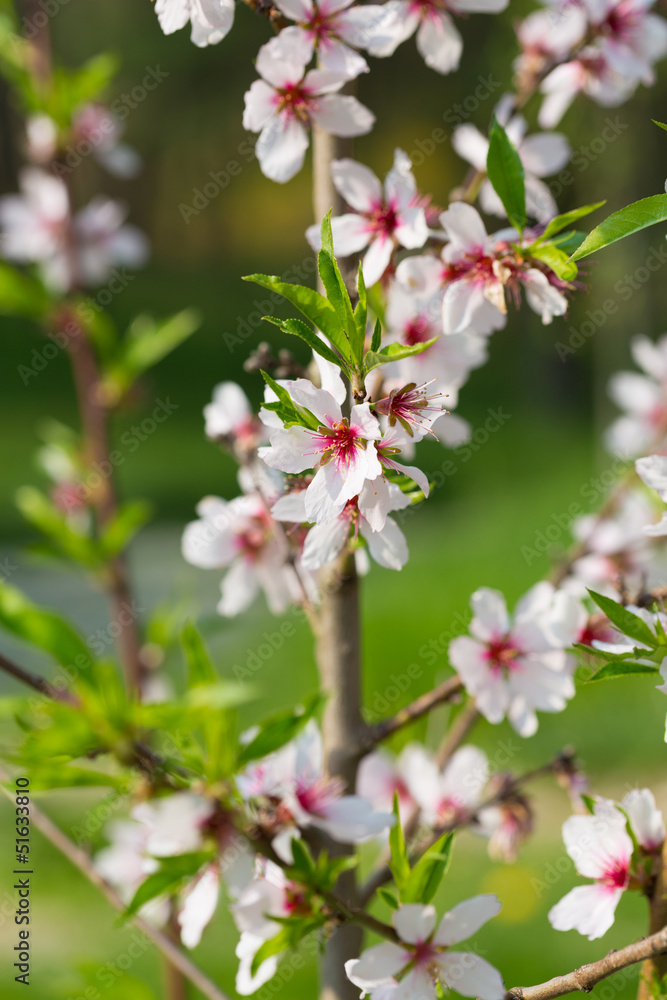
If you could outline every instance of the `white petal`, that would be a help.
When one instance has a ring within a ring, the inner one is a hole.
[[[404,905],[394,911],[393,916],[394,926],[401,940],[411,944],[416,944],[424,942],[430,938],[434,931],[436,918],[436,911],[433,905],[424,905],[416,903]]]
[[[259,590],[259,582],[253,565],[241,557],[231,567],[221,582],[221,589],[222,597],[217,606],[218,613],[226,617],[232,617],[244,611],[253,601]]]
[[[359,959],[353,959],[345,962],[345,970],[350,981],[363,990],[371,990],[386,983],[403,968],[406,962],[404,949],[391,942],[384,942],[364,951]]]
[[[662,500],[667,502],[667,456],[661,455],[652,455],[638,459],[635,463],[636,472],[648,487],[656,491]]]
[[[648,789],[632,789],[624,798],[621,804],[627,813],[633,830],[640,845],[646,849],[652,851],[658,849],[663,843],[665,839],[665,827],[661,811],[657,809],[653,793]]]
[[[155,9],[161,28],[165,34],[170,34],[183,27],[187,24],[190,18],[190,0],[156,0]]]
[[[335,253],[341,257],[350,256],[364,249],[368,244],[371,237],[368,226],[367,220],[357,214],[350,213],[332,218],[332,235]]]
[[[331,175],[335,186],[348,205],[360,212],[371,212],[382,204],[382,189],[379,179],[369,168],[351,159],[342,159],[331,162]]]
[[[625,816],[610,802],[598,802],[595,806],[594,815],[572,816],[563,824],[563,838],[567,852],[573,860],[579,874],[592,878],[604,878],[610,869],[619,865],[629,864],[633,849],[632,842],[625,829]]]
[[[459,156],[473,165],[476,170],[485,171],[489,145],[488,140],[476,127],[470,124],[465,124],[456,128],[452,136],[452,146]]]
[[[219,892],[219,872],[214,868],[209,868],[199,879],[187,895],[183,906],[178,916],[178,923],[181,929],[181,941],[187,948],[194,948],[199,944],[203,931],[211,919],[216,909]]]
[[[283,29],[280,34],[261,46],[256,61],[256,67],[259,74],[276,88],[283,89],[298,83],[302,80],[305,68],[312,56],[313,47],[305,32],[296,27]]]
[[[476,998],[480,1000],[502,1000],[506,993],[505,987],[500,972],[477,954],[449,952],[441,956],[437,960],[438,967],[442,970],[442,976],[448,987],[454,991],[464,996]]]
[[[362,521],[361,528],[361,533],[368,545],[369,551],[373,559],[380,565],[388,569],[401,570],[407,561],[409,556],[407,544],[404,534],[392,518],[387,517],[383,528],[379,531],[371,531],[370,526],[366,529],[367,522]]]
[[[295,119],[284,116],[274,115],[264,126],[257,141],[255,151],[263,173],[270,179],[280,183],[286,183],[299,172],[303,165],[309,142],[308,132],[300,122]]]
[[[488,588],[480,588],[472,594],[470,602],[474,615],[471,631],[476,638],[486,641],[494,640],[505,635],[509,631],[510,622],[505,599],[501,592]]]
[[[274,117],[276,105],[276,91],[267,83],[263,80],[255,80],[245,95],[245,107],[243,117],[243,128],[253,132],[260,132],[269,121]]]
[[[417,46],[428,67],[442,74],[447,74],[458,68],[463,46],[461,36],[448,14],[443,13],[422,22],[417,34]]]
[[[557,930],[565,931],[573,929],[593,940],[603,936],[613,924],[617,905],[623,893],[623,889],[611,889],[603,885],[593,884],[574,888],[549,911],[548,918],[553,927]]]
[[[382,234],[373,239],[363,259],[363,271],[365,284],[369,288],[380,280],[390,263],[393,249],[393,243],[392,239]]]
[[[568,139],[564,135],[554,132],[546,132],[532,135],[524,139],[520,147],[520,157],[526,171],[539,177],[549,176],[560,171],[569,161],[572,151]]]
[[[371,130],[375,121],[375,115],[354,97],[345,95],[330,94],[318,99],[317,104],[317,109],[312,112],[313,119],[322,130],[341,137],[351,137],[365,134]]]
[[[344,517],[340,517],[326,524],[318,524],[311,528],[307,535],[303,551],[302,562],[307,569],[318,569],[335,558],[342,550],[349,533],[349,521]]]
[[[444,915],[438,927],[434,940],[439,945],[450,945],[458,943],[470,937],[489,920],[500,912],[501,902],[495,894],[475,896],[459,904],[452,910]]]

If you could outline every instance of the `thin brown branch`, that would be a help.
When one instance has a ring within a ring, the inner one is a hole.
[[[663,927],[660,931],[622,949],[610,952],[606,957],[596,962],[585,965],[567,974],[538,985],[529,987],[514,987],[506,993],[507,1000],[549,1000],[575,992],[590,992],[596,984],[618,971],[632,965],[664,954],[667,950],[667,927]]]
[[[60,701],[75,705],[77,700],[66,691],[62,691],[56,688],[47,680],[39,675],[34,674],[14,663],[0,652],[0,669],[38,692],[44,696],[54,700]]]
[[[435,754],[435,761],[438,767],[442,771],[456,751],[466,738],[479,718],[479,714],[474,699],[470,700],[460,711],[449,728]]]
[[[422,717],[437,706],[446,703],[459,694],[462,689],[462,681],[457,675],[448,679],[430,691],[419,697],[411,703],[398,711],[395,715],[369,728],[364,737],[363,754],[370,752],[377,744],[385,740],[404,727]]]
[[[100,525],[103,529],[116,515],[118,506],[115,494],[113,474],[114,467],[110,460],[110,451],[107,407],[101,391],[101,382],[94,350],[83,327],[70,311],[66,311],[67,341],[79,405],[87,458],[99,471],[97,478],[100,482],[90,501],[97,511]],[[116,643],[128,690],[136,693],[140,692],[144,670],[140,653],[141,647],[125,559],[119,555],[107,563],[107,588],[113,620],[119,625]]]
[[[114,889],[100,874],[95,868],[89,856],[69,839],[33,801],[30,805],[30,821],[91,883],[97,887],[116,910],[123,913],[126,909],[126,905]],[[209,1000],[230,1000],[189,958],[166,934],[136,915],[131,918],[133,923],[151,941],[176,969],[180,971]],[[0,785],[0,789],[7,798],[13,802],[13,795],[4,785]],[[5,779],[6,775],[0,773],[0,777]]]

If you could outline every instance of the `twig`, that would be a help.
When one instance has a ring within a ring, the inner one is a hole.
[[[442,771],[456,751],[466,738],[480,716],[473,698],[471,699],[457,715],[453,723],[449,728],[435,754],[435,761],[438,767]]]
[[[457,675],[445,681],[432,690],[419,697],[407,706],[401,709],[393,716],[371,727],[365,735],[362,753],[367,754],[379,743],[391,736],[405,726],[420,718],[437,706],[448,702],[462,690],[462,681]]]
[[[589,993],[595,985],[615,972],[632,965],[665,953],[667,949],[667,927],[663,927],[660,931],[622,949],[614,951],[599,961],[585,965],[567,974],[532,987],[514,987],[506,993],[507,1000],[548,1000],[578,991]]]
[[[120,912],[126,911],[126,905],[116,891],[97,871],[88,855],[68,838],[35,803],[30,803],[30,822],[94,885],[99,889],[113,907]],[[136,914],[131,919],[134,925],[145,934],[168,960],[175,967],[209,1000],[230,1000],[227,996],[212,982],[164,932],[154,927]],[[0,785],[0,790],[13,803],[12,794],[4,785]],[[0,772],[0,778],[6,779],[6,775]]]
[[[34,674],[14,663],[0,652],[0,669],[47,697],[54,700],[76,705],[76,699],[66,691],[61,691],[53,686],[49,681],[39,675]]]

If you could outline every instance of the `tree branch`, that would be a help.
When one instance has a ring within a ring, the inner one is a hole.
[[[97,871],[88,855],[68,838],[32,800],[30,806],[30,822],[94,885],[99,889],[113,907],[120,912],[125,912],[126,906],[116,891]],[[137,915],[131,918],[133,924],[146,935],[175,968],[177,968],[209,1000],[230,1000],[227,996],[214,984],[164,932],[154,927]],[[12,793],[4,785],[0,785],[0,790],[13,803]],[[0,772],[0,777],[5,780],[7,776]]]
[[[68,692],[57,689],[47,680],[39,675],[34,674],[17,665],[0,652],[0,669],[7,673],[16,679],[29,686],[44,696],[54,700],[76,705],[76,700]]]
[[[607,956],[599,961],[585,965],[567,974],[532,987],[515,987],[509,990],[506,995],[507,1000],[548,1000],[578,991],[589,993],[596,984],[616,972],[631,965],[662,955],[667,951],[667,927],[663,927],[660,931],[635,943],[617,951],[613,951]]]
[[[369,728],[364,738],[362,754],[367,754],[379,743],[388,738],[405,726],[410,724],[425,715],[438,705],[446,703],[459,694],[463,686],[461,680],[458,676],[454,676],[418,698],[408,705],[401,709],[393,716]]]

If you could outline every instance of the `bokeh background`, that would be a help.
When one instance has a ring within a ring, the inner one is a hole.
[[[127,117],[126,138],[146,160],[142,176],[131,182],[113,181],[88,158],[73,174],[81,203],[100,189],[128,201],[133,221],[150,234],[152,262],[114,298],[109,310],[122,328],[140,311],[163,315],[194,305],[203,315],[200,332],[153,371],[115,429],[118,438],[162,398],[178,408],[118,469],[123,495],[149,497],[155,508],[155,523],[141,534],[131,554],[141,607],[171,604],[201,615],[222,676],[232,676],[263,637],[281,626],[260,604],[233,622],[215,618],[219,575],[193,570],[181,561],[178,535],[202,495],[236,496],[235,467],[203,435],[202,409],[218,380],[237,379],[255,402],[261,397],[260,379],[243,372],[243,361],[262,339],[284,347],[274,329],[247,319],[263,309],[261,291],[239,279],[246,272],[286,273],[311,257],[303,233],[311,221],[310,166],[284,187],[266,180],[248,153],[253,139],[241,128],[243,94],[255,76],[252,58],[271,32],[267,22],[239,3],[234,32],[220,46],[198,51],[184,32],[163,37],[149,0],[66,0],[51,19],[54,49],[62,62],[75,66],[99,51],[113,50],[123,61],[109,101],[130,91],[153,66],[169,75]],[[590,512],[620,470],[600,445],[600,433],[614,414],[604,392],[609,373],[629,363],[628,343],[634,334],[662,335],[667,293],[667,265],[649,273],[644,261],[667,246],[660,226],[606,250],[586,270],[588,294],[575,297],[569,316],[546,327],[526,308],[492,338],[489,363],[463,388],[459,410],[478,431],[474,448],[453,453],[424,444],[420,464],[432,476],[449,460],[454,467],[428,504],[404,521],[412,558],[400,576],[374,567],[364,586],[366,705],[397,707],[393,677],[415,662],[422,671],[401,699],[409,700],[446,674],[446,642],[466,618],[468,594],[480,585],[500,587],[512,601],[549,571],[550,560],[568,545],[572,503]],[[536,833],[511,867],[490,863],[484,842],[467,833],[459,837],[453,867],[438,901],[443,907],[477,891],[498,891],[505,904],[501,915],[475,941],[511,985],[539,982],[637,938],[645,929],[644,903],[635,897],[622,901],[616,925],[601,943],[550,930],[545,913],[577,880],[564,859],[559,827],[570,811],[564,794],[545,781],[535,786]],[[357,156],[384,176],[396,147],[425,152],[434,127],[448,135],[415,169],[420,188],[442,205],[466,173],[449,140],[456,115],[485,129],[496,101],[509,86],[516,45],[512,24],[530,8],[514,1],[503,17],[472,17],[462,23],[466,51],[461,72],[444,78],[426,69],[411,40],[359,81],[359,97],[378,115],[375,130],[357,142]],[[34,462],[40,424],[49,417],[75,422],[75,404],[66,357],[59,356],[25,386],[18,371],[42,345],[39,332],[19,321],[2,320],[0,540],[12,583],[71,616],[87,635],[108,623],[103,600],[73,573],[38,561],[26,548],[32,537],[14,509],[13,497],[20,484],[41,481]],[[99,974],[108,961],[125,965],[133,931],[120,925],[99,895],[36,834],[34,838],[33,996],[50,1000],[145,1000],[160,995],[160,962],[150,948],[120,976]],[[523,743],[508,728],[480,725],[475,736],[499,765],[509,746],[512,767],[521,772],[543,762],[564,745],[576,745],[600,792],[620,798],[630,786],[651,785],[667,809],[663,732],[666,701],[644,680],[585,687],[562,715],[542,717],[538,736]],[[663,189],[667,164],[667,136],[650,122],[664,117],[667,74],[657,84],[611,112],[581,99],[562,124],[575,150],[572,177],[557,198],[561,211],[607,197],[609,211]],[[301,624],[255,675],[260,697],[246,712],[247,720],[295,702],[316,686],[310,636]],[[40,795],[43,806],[73,835],[84,828],[92,851],[104,843],[103,818],[123,814],[98,793]],[[0,996],[24,996],[11,971],[14,938],[8,806],[0,800],[5,857],[0,857]],[[221,907],[194,958],[233,996],[235,930]],[[20,158],[20,120],[2,84],[1,191],[14,191]],[[263,997],[315,998],[316,972],[311,949],[305,970],[289,967]],[[244,167],[208,205],[186,223],[181,206],[234,159]],[[435,744],[448,721],[445,709],[395,742],[418,736]],[[635,972],[597,988],[602,1000],[634,993]],[[457,111],[481,80],[492,81],[493,95],[468,113]],[[2,639],[2,647],[40,669],[49,667]],[[505,414],[498,431],[483,431],[490,410]],[[619,309],[600,324],[600,305],[611,298]],[[177,656],[168,665],[176,685],[182,676]],[[609,118],[615,123],[615,139],[602,140]],[[0,677],[1,691],[16,693],[16,686]],[[576,348],[561,360],[557,343]]]

